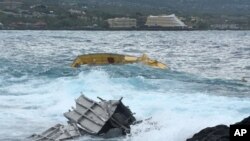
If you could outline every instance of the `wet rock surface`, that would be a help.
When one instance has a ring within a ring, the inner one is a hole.
[[[229,141],[229,127],[225,125],[219,125],[214,127],[209,127],[202,130],[198,133],[197,133],[191,138],[186,140],[189,141]]]
[[[187,141],[228,141],[230,140],[230,136],[229,131],[230,133],[230,128],[228,126],[224,125],[218,125],[214,127],[208,127],[193,135],[193,137],[186,140]],[[250,125],[250,116],[241,121],[234,124],[232,125]]]

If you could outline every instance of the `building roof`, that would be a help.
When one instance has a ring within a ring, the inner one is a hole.
[[[124,20],[132,20],[136,21],[136,19],[132,18],[122,17],[120,18],[116,18],[108,19],[108,21],[112,20],[113,22],[113,20],[117,21]]]

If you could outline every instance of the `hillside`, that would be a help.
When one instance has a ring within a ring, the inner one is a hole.
[[[0,5],[0,24],[1,22],[8,27],[12,28],[21,27],[18,25],[22,25],[21,29],[25,28],[31,24],[39,24],[38,29],[41,26],[48,29],[79,29],[88,28],[92,26],[97,26],[101,28],[106,28],[107,24],[106,20],[109,18],[120,17],[127,17],[136,18],[138,26],[143,26],[148,15],[171,14],[175,14],[183,20],[187,25],[196,29],[218,29],[216,28],[225,29],[250,29],[250,0],[12,0],[11,2],[22,2],[22,5],[15,8],[8,9],[7,6]],[[9,1],[7,0],[0,0],[0,3],[3,2]],[[70,10],[74,12],[78,12],[78,14],[70,12]]]
[[[158,12],[176,12],[184,14],[215,14],[238,15],[245,15],[250,14],[250,1],[248,0],[59,0],[55,1],[45,0],[41,0],[46,3],[65,4],[73,5],[71,4],[74,4],[92,6],[100,8],[109,7],[109,10],[115,9],[119,8],[120,10],[125,12],[127,9],[127,12],[133,11],[144,12]]]
[[[169,12],[176,12],[184,14],[216,14],[239,15],[250,15],[250,0],[52,0],[23,0],[24,3],[34,3],[32,4],[41,3],[51,5],[67,5],[88,6],[94,8],[102,8],[104,9],[108,7],[109,11],[119,9],[120,11],[129,12],[133,11],[142,12],[164,12],[162,11]]]

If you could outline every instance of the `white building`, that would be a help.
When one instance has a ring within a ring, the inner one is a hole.
[[[135,28],[136,26],[136,21],[137,23],[136,19],[128,18],[116,18],[112,19],[109,19],[107,20],[110,28]]]
[[[73,15],[85,15],[86,13],[84,11],[72,9],[69,9],[68,12]]]
[[[167,15],[153,16],[151,15],[147,17],[147,20],[145,25],[149,27],[167,27],[174,28],[176,27],[183,28],[187,26],[179,19],[174,15],[176,14],[171,14],[173,15]]]
[[[3,27],[3,25],[0,21],[0,29],[4,28]]]

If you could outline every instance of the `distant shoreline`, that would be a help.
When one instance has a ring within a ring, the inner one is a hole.
[[[0,31],[250,31],[250,29],[193,29],[177,30],[171,30],[163,29],[165,30],[160,29],[156,30],[148,29],[0,29]]]

